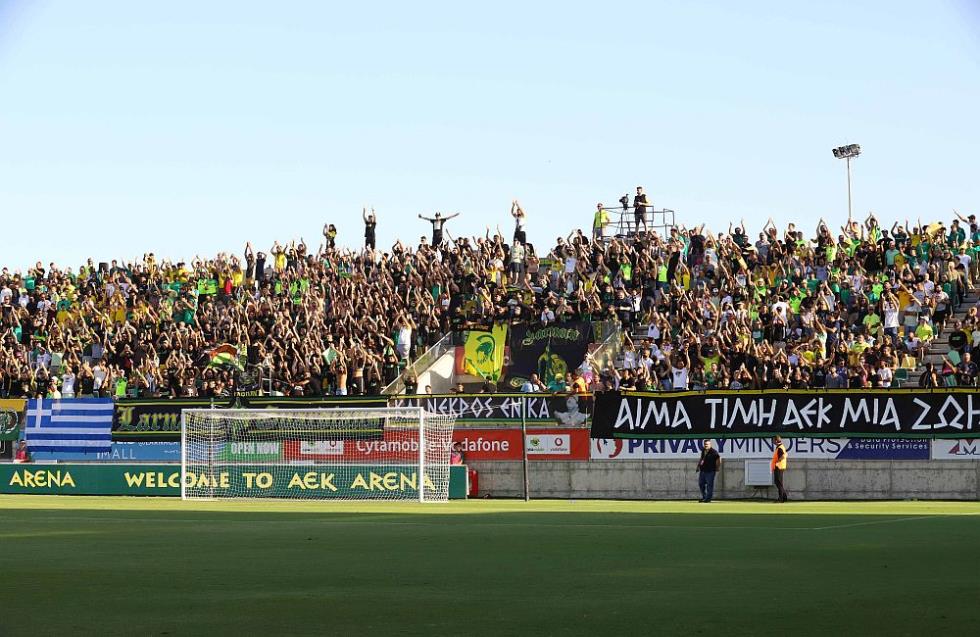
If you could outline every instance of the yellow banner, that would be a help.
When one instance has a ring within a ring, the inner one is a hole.
[[[507,324],[496,324],[490,332],[482,331],[467,331],[464,349],[464,372],[471,375],[478,376],[494,382],[500,380],[504,359],[504,355],[507,338]]]

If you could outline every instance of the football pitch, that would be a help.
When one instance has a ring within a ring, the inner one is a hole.
[[[980,503],[820,503],[545,501],[463,501],[444,504],[251,501],[187,503],[172,499],[0,495],[0,635],[653,635],[968,634],[976,629],[980,589]]]

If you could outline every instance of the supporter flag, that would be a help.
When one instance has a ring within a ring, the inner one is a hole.
[[[516,390],[534,373],[538,374],[540,380],[547,386],[555,388],[562,384],[566,373],[576,369],[584,361],[588,346],[594,336],[591,324],[587,322],[569,322],[540,328],[523,325],[514,325],[510,335],[510,362],[505,387],[510,390]]]
[[[208,366],[213,367],[230,367],[238,369],[242,369],[240,358],[238,350],[235,346],[226,343],[218,346],[210,350]]]
[[[215,279],[199,279],[197,282],[197,289],[199,294],[204,295],[213,295],[217,294],[218,288],[218,281]]]
[[[463,373],[481,377],[494,382],[500,379],[504,361],[504,356],[507,339],[507,324],[495,324],[491,331],[465,331],[465,339],[463,359]]]
[[[14,441],[19,439],[20,435],[20,420],[24,410],[25,402],[23,399],[0,399],[0,441]]]
[[[111,449],[111,435],[113,416],[113,401],[109,399],[33,399],[29,401],[25,426],[25,438],[30,452],[77,453],[109,453]]]

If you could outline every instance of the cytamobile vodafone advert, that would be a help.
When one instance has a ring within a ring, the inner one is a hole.
[[[369,462],[399,460],[412,461],[418,456],[418,439],[388,439],[383,440],[345,441],[285,441],[282,446],[285,460],[299,463],[315,461],[344,460]],[[467,428],[454,431],[452,440],[461,445],[466,461],[520,461],[523,456],[521,449],[521,430],[514,428],[499,428],[489,429]],[[589,433],[587,429],[549,428],[534,428],[527,431],[527,452],[530,460],[589,460]]]

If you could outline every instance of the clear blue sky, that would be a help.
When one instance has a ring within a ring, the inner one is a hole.
[[[315,245],[325,220],[338,224],[341,244],[360,244],[362,204],[379,210],[379,241],[415,240],[429,229],[416,214],[461,211],[449,228],[454,235],[482,232],[488,222],[510,232],[509,201],[517,196],[528,212],[530,240],[547,244],[574,227],[588,227],[596,200],[609,202],[641,183],[657,205],[675,208],[684,223],[727,229],[728,221],[744,217],[752,230],[768,217],[812,226],[820,215],[838,224],[846,217],[845,167],[829,151],[851,141],[865,148],[854,167],[855,212],[874,210],[883,218],[949,218],[951,208],[977,213],[980,196],[980,1],[527,3],[136,2],[0,1],[0,266],[23,267],[37,260],[75,266],[85,258],[132,258],[146,251],[175,258],[239,249],[249,238],[260,247],[302,236]]]

